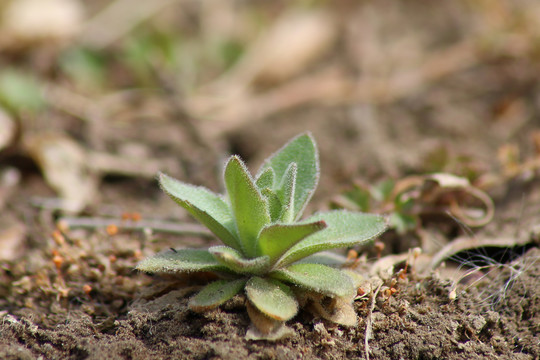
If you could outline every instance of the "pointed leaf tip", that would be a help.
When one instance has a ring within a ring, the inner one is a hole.
[[[327,223],[327,228],[307,237],[295,245],[286,252],[279,261],[277,267],[284,267],[312,254],[322,251],[339,248],[357,245],[370,241],[385,231],[387,227],[387,222],[385,218],[380,215],[349,212],[344,210],[339,210],[317,214],[307,219],[306,221],[318,221],[323,220]]]
[[[203,187],[199,187],[184,183],[162,173],[159,173],[158,180],[162,190],[178,204],[184,208],[196,219],[208,228],[227,245],[237,249],[241,247],[235,235],[234,224],[231,211],[227,203],[218,195]]]
[[[282,224],[272,224],[262,229],[258,239],[257,248],[259,255],[266,255],[270,257],[270,262],[273,263],[288,250],[294,245],[305,238],[317,232],[322,230],[326,227],[326,223],[322,220],[308,223]]]
[[[268,168],[256,177],[256,184],[259,189],[261,190],[266,188],[270,189],[274,188],[275,176],[274,172],[272,168]]]
[[[298,168],[295,183],[294,205],[292,213],[294,219],[298,219],[301,215],[306,205],[316,188],[319,178],[319,156],[315,141],[312,136],[311,133],[307,132],[296,137],[291,140],[275,153],[266,159],[259,172],[260,175],[268,168],[273,168],[276,178],[275,185],[279,185],[291,163],[296,163]]]
[[[290,223],[294,221],[296,217],[295,201],[296,191],[296,185],[298,173],[298,166],[295,162],[289,163],[289,165],[283,176],[278,193],[280,197],[281,202],[283,206],[281,217],[281,221],[286,223]]]
[[[255,244],[260,230],[271,221],[267,202],[255,184],[245,165],[240,158],[236,156],[232,156],[227,163],[224,174],[224,179],[235,220],[238,233],[240,240],[243,253],[248,257],[255,257],[256,253]]]
[[[217,261],[233,271],[240,274],[262,274],[266,272],[270,265],[269,257],[266,255],[250,259],[244,258],[241,253],[234,249],[226,246],[214,246],[208,250],[215,258]]]

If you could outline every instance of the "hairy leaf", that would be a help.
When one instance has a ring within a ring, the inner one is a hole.
[[[295,316],[298,310],[298,303],[292,291],[289,287],[277,280],[273,279],[267,279],[255,276],[249,279],[245,287],[246,295],[251,302],[257,309],[270,318],[281,321],[286,321]]]
[[[207,285],[194,296],[190,300],[188,305],[191,310],[199,312],[207,310],[218,306],[230,299],[237,294],[243,289],[247,279],[239,279],[237,280],[217,280]]]
[[[158,180],[163,190],[176,202],[183,207],[196,219],[207,227],[220,239],[227,245],[240,250],[240,244],[235,235],[234,223],[231,211],[227,203],[218,195],[204,188],[186,184],[164,174],[160,172]]]
[[[263,274],[268,268],[270,264],[268,256],[262,256],[251,259],[244,258],[241,253],[231,247],[223,246],[215,246],[208,249],[208,250],[215,258],[218,262],[237,273],[246,274]]]
[[[287,169],[282,179],[278,195],[280,198],[282,204],[282,208],[281,221],[288,223],[295,221],[295,196],[297,173],[297,164],[292,162]]]
[[[265,188],[261,190],[262,195],[265,197],[268,204],[269,211],[271,219],[271,222],[274,222],[278,220],[282,213],[282,205],[280,200],[277,194],[272,190],[268,188]]]
[[[364,283],[366,282],[366,279],[358,272],[351,269],[342,269],[343,272],[350,277],[353,283],[353,286],[357,289]]]
[[[256,179],[256,183],[257,187],[261,190],[266,188],[271,189],[273,188],[275,179],[275,174],[272,168],[268,168],[260,174],[259,175]]]
[[[142,271],[152,273],[182,273],[200,271],[227,271],[226,267],[222,266],[207,250],[197,249],[180,249],[178,250],[170,250],[154,255],[143,260],[136,266],[136,269]]]
[[[286,266],[312,254],[322,251],[337,248],[352,246],[370,241],[385,231],[387,226],[385,218],[379,215],[359,213],[355,213],[341,210],[324,213],[316,214],[305,221],[326,221],[327,228],[312,235],[299,242],[286,252],[279,262],[277,267],[282,267]]]
[[[294,245],[308,236],[320,231],[326,227],[325,221],[319,221],[318,222],[291,224],[272,224],[262,229],[257,243],[258,255],[268,255],[270,258],[270,263],[273,263],[290,248]]]
[[[226,165],[225,174],[225,182],[234,215],[243,252],[247,257],[255,257],[256,252],[255,247],[257,237],[261,229],[271,221],[267,203],[255,184],[244,163],[236,156],[232,156]]]
[[[321,264],[333,267],[341,267],[347,263],[347,257],[337,253],[330,251],[323,251],[321,252],[315,253],[296,262],[296,264],[301,263],[310,263]]]
[[[317,149],[313,138],[309,132],[293,139],[265,161],[259,172],[260,175],[268,168],[273,168],[276,178],[275,185],[280,182],[291,163],[296,163],[298,168],[295,189],[293,218],[297,219],[301,214],[312,195],[317,185],[319,177],[319,162]]]
[[[331,296],[346,297],[352,297],[356,293],[352,279],[346,274],[340,270],[327,266],[319,264],[304,264],[293,264],[284,269],[273,271],[270,276],[286,282],[292,283],[301,287]]]

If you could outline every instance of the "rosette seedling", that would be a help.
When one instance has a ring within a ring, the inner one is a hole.
[[[278,338],[287,332],[284,323],[294,317],[302,305],[329,320],[352,327],[357,321],[352,305],[356,291],[358,278],[354,273],[340,268],[338,258],[328,250],[364,244],[375,238],[387,228],[383,216],[340,210],[316,214],[301,220],[302,214],[318,183],[319,175],[319,162],[316,144],[310,134],[303,134],[293,139],[265,161],[255,177],[251,175],[243,161],[237,156],[231,156],[226,163],[224,173],[225,195],[217,194],[205,188],[184,183],[163,174],[159,174],[159,182],[162,188],[171,198],[211,231],[224,244],[203,249],[181,249],[169,250],[147,258],[137,265],[137,269],[149,273],[175,274],[201,272],[213,272],[219,276],[218,280],[209,283],[190,299],[189,308],[195,311],[204,311],[218,306],[240,293],[245,294],[247,312],[254,325],[247,334],[251,338]]]

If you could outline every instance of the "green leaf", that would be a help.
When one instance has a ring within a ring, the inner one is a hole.
[[[393,179],[389,179],[380,182],[372,187],[371,190],[371,196],[378,201],[391,201],[391,197],[395,187],[395,183]]]
[[[364,188],[360,185],[356,185],[353,189],[344,193],[345,198],[349,199],[351,201],[357,206],[360,211],[366,212],[370,210],[371,204],[371,195],[369,189]]]
[[[248,257],[256,257],[255,245],[258,235],[261,229],[271,221],[267,203],[255,184],[244,163],[236,156],[232,156],[228,162],[225,169],[225,183],[231,204],[235,219],[238,233],[243,252]]]
[[[354,296],[355,290],[352,279],[346,274],[340,270],[327,266],[319,264],[310,264],[304,263],[302,264],[293,264],[284,269],[274,271],[269,275],[274,278],[297,285],[306,289],[315,291],[329,296],[350,297]]]
[[[268,168],[260,174],[259,175],[256,179],[256,184],[259,189],[262,190],[266,188],[271,189],[273,189],[275,179],[275,175],[274,172],[272,168]]]
[[[318,154],[315,142],[310,133],[306,133],[293,139],[265,161],[259,172],[260,175],[268,168],[273,168],[276,178],[275,184],[279,184],[291,163],[296,163],[298,168],[295,187],[294,206],[294,219],[299,218],[307,203],[311,197],[317,185],[319,177],[319,163]]]
[[[204,311],[219,306],[240,292],[244,287],[247,280],[245,279],[240,279],[236,280],[218,280],[211,283],[206,286],[190,299],[188,306],[191,310],[199,312]]]
[[[67,75],[72,82],[76,84],[77,88],[81,88],[97,91],[102,90],[107,80],[107,62],[105,54],[97,50],[81,47],[72,47],[68,50],[61,53],[59,60],[59,65],[63,73]]]
[[[310,263],[321,264],[333,267],[341,267],[347,263],[347,257],[337,253],[330,251],[323,251],[311,255],[307,257],[303,258],[296,262],[296,264],[301,263]]]
[[[320,231],[326,227],[325,221],[316,221],[318,222],[291,224],[272,224],[262,229],[258,240],[257,247],[259,255],[266,255],[270,257],[270,262],[273,263],[290,248],[294,245],[308,236]]]
[[[268,268],[270,264],[268,256],[263,256],[251,259],[244,258],[240,252],[230,247],[224,246],[215,246],[208,249],[208,250],[215,258],[218,262],[237,273],[246,274],[263,274]]]
[[[178,250],[170,250],[152,256],[141,261],[136,267],[136,269],[142,271],[150,273],[170,273],[170,274],[191,272],[200,271],[228,271],[227,268],[222,265],[207,250],[197,249],[180,249]]]
[[[248,298],[255,307],[264,314],[273,319],[281,321],[286,321],[295,316],[298,311],[298,303],[292,291],[289,287],[277,280],[273,279],[267,279],[259,277],[253,277],[248,280],[245,289]]]
[[[240,244],[235,235],[234,223],[230,209],[227,203],[218,195],[202,187],[198,187],[181,182],[160,172],[158,179],[163,191],[169,195],[172,199],[187,210],[192,216],[211,230],[225,244],[236,249],[240,249]]]
[[[353,283],[354,288],[357,289],[362,286],[362,284],[366,282],[366,278],[360,274],[360,273],[349,268],[340,270],[350,277]],[[353,295],[356,295],[356,291],[355,294]]]
[[[418,218],[413,215],[404,214],[395,212],[390,215],[389,220],[389,225],[391,228],[395,228],[398,234],[403,235],[408,231],[413,230],[417,227],[418,223]]]
[[[271,222],[274,222],[278,220],[282,213],[282,205],[280,200],[277,194],[272,190],[268,188],[265,188],[260,191],[265,198],[268,204],[269,214],[270,214]]]
[[[286,252],[277,265],[279,267],[283,267],[295,262],[305,257],[318,252],[331,249],[352,246],[367,242],[384,232],[387,226],[385,218],[379,215],[349,212],[344,210],[338,210],[330,212],[317,214],[307,219],[306,221],[314,222],[323,220],[327,223],[327,228],[312,235],[299,242]]]
[[[295,221],[295,190],[297,175],[297,164],[293,162],[289,166],[286,171],[282,179],[278,194],[280,198],[282,204],[282,208],[281,221],[288,223]]]
[[[44,107],[46,103],[43,97],[41,86],[36,77],[35,77],[28,72],[19,71],[12,68],[4,68],[0,73],[0,104],[12,111],[16,112],[24,110],[30,110],[32,111],[39,110]]]

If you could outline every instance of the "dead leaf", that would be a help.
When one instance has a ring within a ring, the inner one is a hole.
[[[3,40],[20,47],[21,43],[26,44],[32,44],[38,42],[52,40],[62,41],[73,37],[78,32],[83,20],[84,9],[82,3],[77,0],[14,0],[9,3],[4,12],[1,24]]]
[[[16,127],[14,120],[0,107],[0,151],[10,145],[15,135]]]
[[[245,336],[247,340],[263,340],[274,341],[288,337],[294,334],[293,330],[285,325],[284,322],[272,319],[264,314],[252,305],[250,301],[246,301],[246,308],[251,321],[252,322]]]
[[[94,199],[97,191],[97,177],[89,170],[88,163],[88,158],[85,150],[72,139],[66,135],[61,133],[40,133],[26,136],[23,142],[28,152],[41,169],[45,178],[48,183],[60,196],[62,200],[61,207],[65,210],[71,212],[77,212],[81,210]]]
[[[188,112],[196,118],[209,120],[201,123],[203,132],[208,138],[213,139],[241,128],[247,124],[267,119],[276,113],[300,106],[312,104],[331,106],[342,101],[351,88],[349,81],[344,73],[330,66],[315,73],[309,74],[287,82],[262,93],[255,93],[250,89],[236,87],[210,94],[206,93],[195,94],[187,99],[185,104]]]
[[[430,196],[437,199],[438,203],[447,204],[450,213],[468,226],[476,227],[485,225],[490,222],[494,214],[494,204],[492,199],[483,191],[471,185],[467,179],[453,175],[444,173],[439,173],[425,176],[426,181],[434,181],[439,188],[435,190]],[[475,202],[482,204],[478,207],[474,205]]]
[[[135,5],[133,0],[118,0],[114,1],[108,1],[109,5],[102,10],[86,23],[81,31],[79,41],[84,45],[96,48],[103,48],[117,41],[130,32],[132,29],[168,6],[180,1],[178,0],[169,0],[137,1]]]
[[[26,235],[26,227],[21,223],[14,219],[5,217],[0,217],[0,260],[5,261],[12,261],[17,259],[21,254],[24,251],[23,242]]]
[[[342,298],[337,297],[327,301],[323,300],[319,301],[314,300],[310,305],[310,310],[323,318],[338,324],[346,326],[357,326],[357,316],[351,302]]]
[[[428,175],[407,177],[397,182],[393,192],[393,198],[400,196],[404,199],[413,199],[415,206],[415,212],[419,214],[424,215],[431,213],[446,213],[452,215],[466,225],[472,227],[483,226],[490,222],[494,214],[494,204],[492,199],[483,191],[475,187],[465,178],[446,173],[437,173]]]
[[[307,11],[292,11],[284,14],[251,46],[235,68],[225,77],[231,82],[237,82],[246,84],[269,83],[275,83],[287,80],[303,71],[324,54],[336,40],[337,34],[337,28],[329,13],[317,10]]]
[[[9,195],[12,193],[15,186],[19,184],[21,178],[21,174],[19,170],[13,167],[8,167],[0,171],[0,210],[4,208],[6,202],[9,198]]]
[[[407,262],[408,272],[416,274],[420,276],[427,276],[431,270],[430,263],[433,255],[421,253],[415,258],[411,257],[411,252],[406,252],[408,253],[395,254],[384,256],[375,262],[370,269],[370,274],[373,276],[377,276],[385,280],[390,279],[395,273],[395,267],[399,265],[403,266]]]
[[[444,261],[452,257],[461,252],[486,247],[492,247],[511,248],[517,246],[521,246],[533,242],[533,239],[529,238],[510,237],[488,238],[468,237],[460,237],[455,239],[442,248],[437,254],[435,254],[431,260],[430,267],[431,269],[435,269]]]
[[[89,160],[90,168],[97,173],[116,174],[153,179],[159,171],[166,171],[170,173],[178,173],[180,170],[177,162],[173,158],[157,159],[152,158],[149,156],[132,156],[123,154],[117,155],[103,152],[89,151],[87,155]]]

